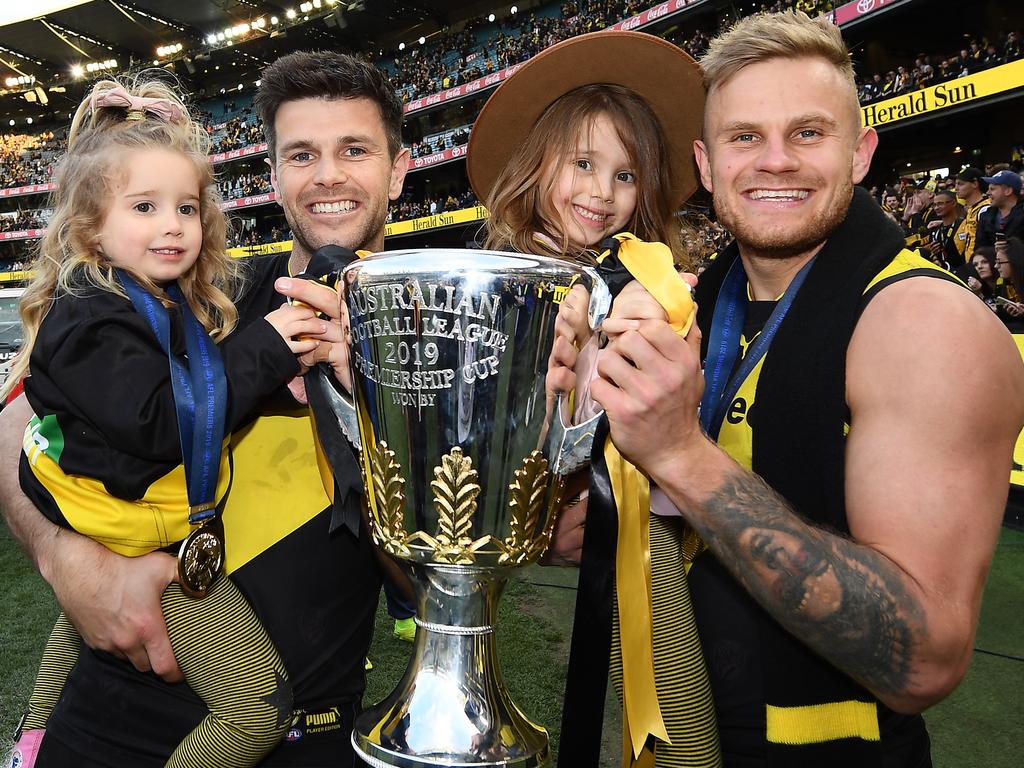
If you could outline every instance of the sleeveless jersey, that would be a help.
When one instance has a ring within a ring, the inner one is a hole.
[[[688,574],[699,629],[710,675],[726,765],[744,768],[772,764],[767,755],[775,746],[784,745],[806,752],[780,764],[798,765],[837,764],[828,749],[845,740],[883,741],[883,755],[897,757],[892,765],[905,765],[901,756],[922,750],[927,754],[927,739],[920,718],[895,715],[876,702],[847,700],[809,706],[772,706],[769,702],[767,680],[771,658],[765,655],[764,612],[707,549],[697,556]],[[756,411],[759,379],[766,360],[772,355],[772,347],[742,383],[727,410],[717,442],[737,463],[749,470],[753,462],[753,430],[750,417]],[[913,252],[904,250],[874,276],[864,291],[862,307],[881,290],[894,282],[919,275],[956,280],[949,273]],[[741,355],[746,353],[775,307],[775,301],[750,301],[741,342]],[[786,671],[796,680],[810,672],[794,669]],[[793,644],[800,645],[796,639],[786,635]]]

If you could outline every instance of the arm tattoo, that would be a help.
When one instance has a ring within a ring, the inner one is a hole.
[[[898,567],[877,551],[805,523],[785,501],[754,474],[733,475],[701,504],[707,512],[697,526],[704,540],[753,597],[791,633],[829,661],[876,693],[901,693],[910,682],[915,643],[926,632],[925,613],[917,597],[908,589],[907,578]]]

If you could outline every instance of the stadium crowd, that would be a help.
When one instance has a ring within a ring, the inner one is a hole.
[[[211,152],[215,154],[261,143],[264,139],[261,128],[250,105],[243,110],[242,114],[229,120],[221,126],[215,128],[211,123],[207,122],[207,129],[211,134],[213,141]]]
[[[388,70],[397,90],[406,100],[434,93],[524,61],[553,43],[581,33],[602,29],[651,7],[651,0],[574,0],[542,6],[536,12],[511,14],[490,23],[479,17],[456,31],[445,30],[389,61],[374,61]],[[861,83],[862,101],[880,98],[1021,57],[1020,33],[1012,32],[990,46],[987,40],[973,41],[959,56],[947,58],[921,54],[912,68],[903,67],[883,77],[877,74]],[[65,150],[66,130],[33,135],[21,133],[0,136],[0,189],[48,182],[52,178],[54,160]],[[211,135],[212,153],[217,154],[261,143],[263,138],[249,95],[239,94],[226,100],[210,100],[209,109],[200,109],[201,117]],[[414,159],[468,143],[470,127],[463,117],[452,117],[450,123],[437,126],[432,132],[408,142]],[[732,13],[727,13],[716,28],[690,32],[676,31],[667,37],[692,55],[699,58],[707,48],[708,39],[734,20]],[[758,11],[772,12],[794,7],[814,15],[832,10],[835,3],[818,0],[778,0],[760,3]],[[212,102],[219,101],[217,115],[212,111]]]
[[[0,232],[12,232],[44,228],[48,211],[17,209],[17,210],[3,213],[0,217]]]
[[[577,35],[600,30],[639,13],[656,4],[648,0],[570,0],[538,8],[537,12],[509,14],[495,19],[497,34],[489,34],[490,23],[480,19],[473,20],[457,31],[444,31],[432,36],[423,46],[410,48],[390,59],[381,60],[371,57],[371,61],[389,72],[400,96],[409,101],[469,82],[526,60],[550,45]],[[794,7],[814,15],[833,10],[834,2],[819,0],[777,0],[761,3],[758,10],[772,12]],[[696,53],[689,46],[680,45],[691,54]]]
[[[918,179],[902,178],[870,190],[884,212],[903,228],[908,247],[933,262],[954,272],[987,304],[1014,333],[1024,333],[1024,210],[1022,203],[1021,157],[1018,149],[1012,163],[987,164],[984,169],[965,167],[954,174]]]
[[[226,201],[233,200],[266,193],[273,191],[270,181],[269,171],[262,173],[245,172],[235,175],[222,177],[218,180],[218,184],[222,198]]]
[[[466,124],[455,127],[448,128],[424,137],[420,140],[413,140],[409,145],[411,157],[415,158],[425,156],[451,148],[468,144],[471,124]]]
[[[444,213],[471,207],[480,203],[469,187],[461,191],[453,189],[443,193],[433,193],[419,199],[410,194],[403,195],[399,200],[391,205],[387,219],[389,223]]]
[[[20,134],[8,134],[0,135],[0,188],[17,187],[48,182],[52,171],[52,161],[63,149],[63,143],[48,130],[36,135]]]
[[[858,98],[863,105],[963,77],[1022,58],[1024,52],[1021,42],[1021,32],[1008,31],[998,40],[991,42],[987,38],[973,39],[956,53],[946,56],[919,54],[912,65],[900,65],[884,74],[875,73],[858,80]]]

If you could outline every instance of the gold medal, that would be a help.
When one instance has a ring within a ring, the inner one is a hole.
[[[194,598],[203,598],[223,568],[224,558],[224,545],[222,527],[218,519],[214,522],[207,521],[193,531],[182,543],[178,556],[178,577],[182,591],[187,595]]]

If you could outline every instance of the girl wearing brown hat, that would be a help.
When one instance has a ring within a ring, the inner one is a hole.
[[[689,329],[692,301],[672,265],[689,266],[674,213],[697,187],[692,141],[699,137],[704,97],[701,73],[691,57],[665,40],[636,32],[607,31],[577,37],[551,47],[529,61],[491,96],[472,128],[467,168],[474,190],[490,209],[485,247],[596,262],[616,296],[613,319],[641,284],[664,305],[668,318],[682,335]],[[682,521],[673,507],[666,516],[658,509],[659,493],[616,451],[599,427],[593,471],[611,482],[595,481],[590,490],[587,529],[564,710],[560,753],[562,765],[597,765],[605,686],[609,669],[623,707],[624,764],[665,767],[721,765],[709,685],[685,581]],[[596,344],[586,323],[587,293],[577,286],[563,304],[557,328],[582,352],[576,367],[583,382]],[[587,555],[606,544],[615,561]],[[597,533],[602,518],[611,520],[607,533]],[[586,387],[580,386],[576,403],[586,402]]]

